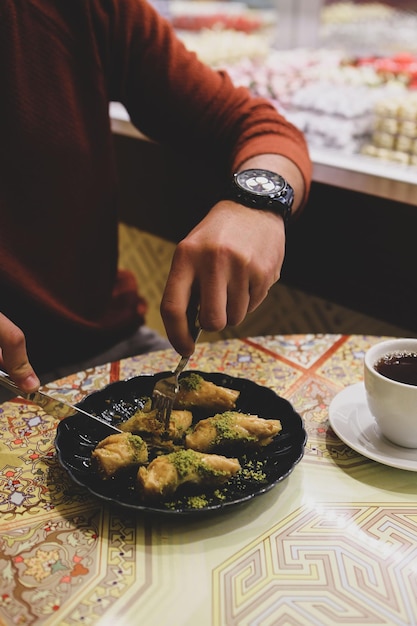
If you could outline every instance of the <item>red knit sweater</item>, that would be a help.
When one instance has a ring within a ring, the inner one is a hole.
[[[179,145],[190,154],[203,150],[206,158],[222,163],[228,173],[246,158],[264,152],[283,153],[293,159],[303,171],[308,186],[310,165],[303,137],[264,100],[252,99],[245,89],[234,89],[227,75],[205,67],[175,37],[171,28],[144,0],[0,0],[0,311],[21,327],[26,334],[30,359],[39,371],[88,356],[127,335],[144,320],[145,307],[130,273],[117,271],[118,235],[117,181],[108,108],[110,100],[124,103],[133,121],[146,136],[173,146]]]

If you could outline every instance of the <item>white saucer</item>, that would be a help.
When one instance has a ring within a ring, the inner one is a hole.
[[[417,471],[417,450],[405,448],[391,443],[381,434],[373,416],[370,412],[367,404],[365,388],[362,382],[350,386],[341,391],[332,401],[329,407],[329,419],[332,429],[341,440],[354,450],[371,459],[386,465],[401,469],[412,471]]]

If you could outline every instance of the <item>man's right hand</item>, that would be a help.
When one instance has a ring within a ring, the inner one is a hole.
[[[24,334],[20,328],[19,328],[5,316],[0,313],[0,366],[8,373],[10,377],[22,391],[29,393],[37,390],[40,386],[40,382],[29,361],[26,349],[26,342]]]

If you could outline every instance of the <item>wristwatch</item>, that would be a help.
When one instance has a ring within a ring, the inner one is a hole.
[[[286,225],[289,219],[294,199],[294,190],[284,178],[280,175],[271,171],[262,169],[248,169],[234,174],[230,190],[229,199],[233,200],[251,208],[270,211],[282,216]]]

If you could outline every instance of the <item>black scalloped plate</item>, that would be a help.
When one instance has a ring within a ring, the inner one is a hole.
[[[118,505],[139,511],[172,515],[200,514],[220,510],[249,500],[268,491],[288,476],[303,456],[307,437],[302,418],[288,401],[279,396],[272,390],[246,379],[232,377],[222,373],[198,372],[204,378],[218,385],[239,390],[240,394],[237,404],[237,410],[269,419],[280,419],[283,429],[270,445],[258,451],[248,452],[238,457],[244,470],[258,470],[239,473],[218,491],[205,494],[202,508],[196,508],[196,500],[186,493],[179,496],[173,501],[148,504],[141,501],[135,489],[135,475],[127,475],[107,481],[101,480],[91,467],[91,453],[98,442],[109,434],[107,429],[98,422],[76,414],[67,418],[59,423],[55,443],[59,461],[75,482],[85,487],[95,496]],[[78,406],[100,417],[116,426],[130,417],[143,403],[143,398],[151,395],[155,382],[170,372],[165,372],[152,376],[139,376],[123,381],[116,382],[86,397]],[[194,421],[207,416],[194,414]]]

